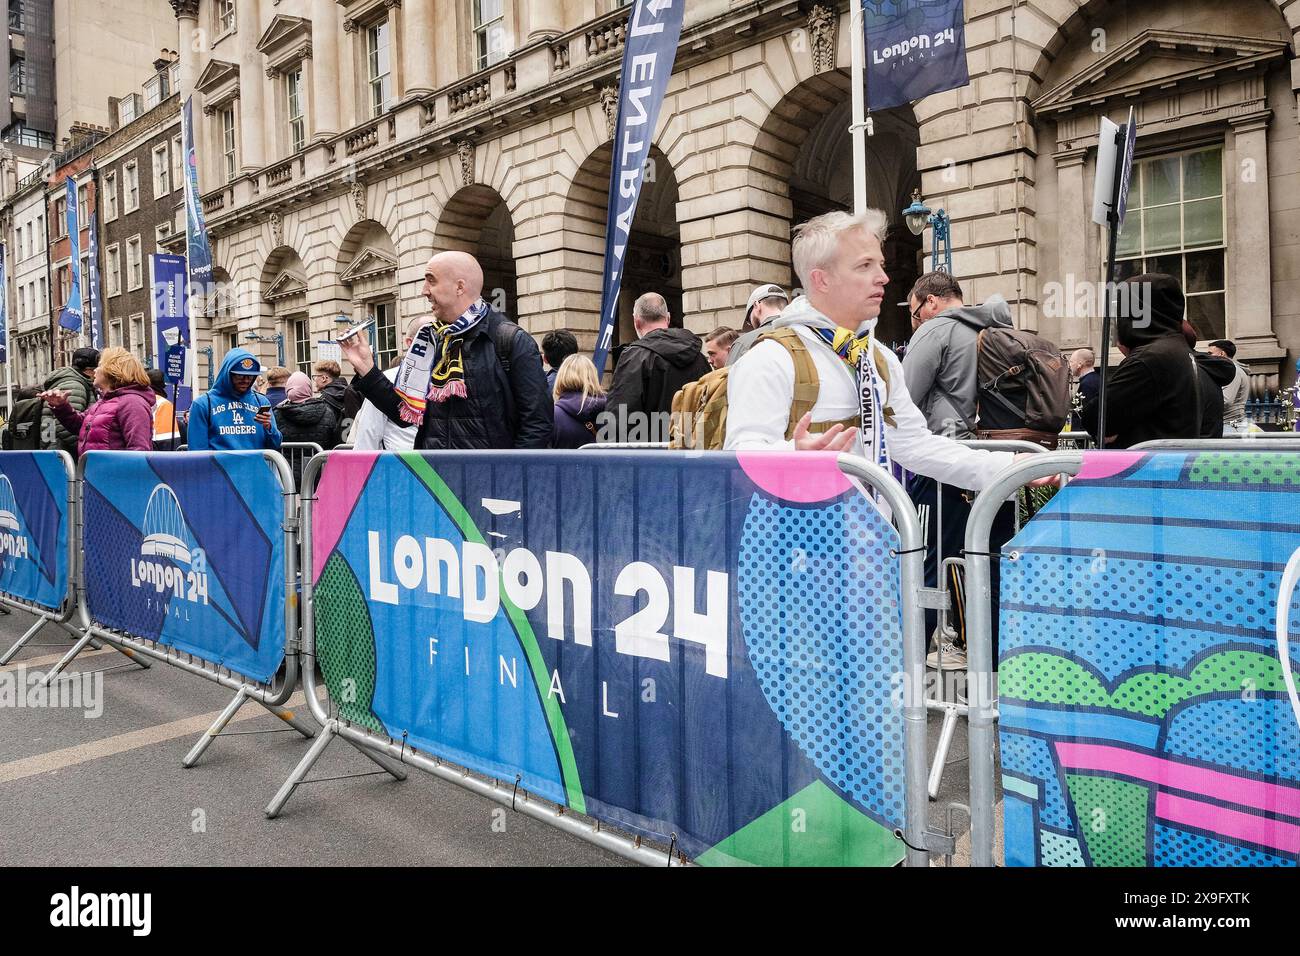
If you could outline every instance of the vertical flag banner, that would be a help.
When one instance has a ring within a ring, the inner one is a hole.
[[[672,70],[682,27],[685,0],[636,0],[630,18],[622,65],[608,207],[602,290],[601,321],[593,362],[602,374],[612,341],[623,268],[631,228],[644,177],[657,118]]]
[[[7,353],[8,349],[7,281],[5,257],[6,246],[0,243],[0,363],[7,363],[8,359]]]
[[[59,316],[59,326],[64,329],[76,332],[82,328],[82,310],[80,286],[80,254],[76,182],[72,177],[67,177],[65,183],[65,211],[70,250],[70,262],[71,278],[69,295]]]
[[[911,102],[931,94],[969,85],[964,28],[964,0],[874,0],[863,4],[866,47],[867,100],[869,109],[884,110]]]
[[[171,347],[190,343],[185,262],[184,256],[150,254],[149,259],[151,287],[153,294],[151,302],[155,360],[160,368]],[[176,411],[182,412],[188,409],[192,398],[192,371],[187,367],[176,397]]]
[[[103,345],[101,325],[102,325],[99,290],[97,228],[97,213],[91,211],[90,218],[88,244],[89,259],[88,268],[86,310],[90,323],[92,348],[101,349]]]
[[[197,178],[197,165],[192,116],[192,98],[187,98],[184,105],[182,120],[182,135],[185,166],[184,192],[186,209],[189,280],[206,289],[212,280],[212,257],[200,202]]]

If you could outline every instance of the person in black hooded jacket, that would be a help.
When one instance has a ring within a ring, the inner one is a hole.
[[[414,442],[414,449],[546,449],[551,443],[554,404],[547,388],[540,352],[531,335],[482,302],[483,272],[476,259],[464,251],[446,251],[433,256],[426,266],[423,293],[431,305],[436,327],[445,331],[472,313],[482,317],[454,338],[457,358],[456,388],[435,395],[436,389],[430,387]],[[343,354],[356,370],[353,386],[391,421],[407,425],[401,414],[405,403],[396,388],[375,366],[373,355],[364,335],[355,335],[341,344]]]
[[[628,344],[619,358],[607,400],[606,415],[614,415],[617,422],[627,422],[630,430],[636,430],[635,412],[648,415],[651,440],[667,439],[667,427],[673,397],[679,389],[711,371],[711,366],[703,352],[701,338],[685,329],[669,328],[670,314],[663,296],[647,292],[635,301],[633,315],[638,341]]]
[[[1121,284],[1120,303],[1127,303],[1116,319],[1116,338],[1125,360],[1106,376],[1106,448],[1125,448],[1156,439],[1193,439],[1222,433],[1222,399],[1220,391],[1216,417],[1212,393],[1219,391],[1214,374],[1187,344],[1182,329],[1186,302],[1178,280],[1165,274],[1146,274],[1133,277]],[[1083,407],[1081,416],[1085,429],[1095,434],[1100,401],[1094,398]]]

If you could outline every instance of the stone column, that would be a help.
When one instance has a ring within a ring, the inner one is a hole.
[[[1271,345],[1277,340],[1272,326],[1271,271],[1271,245],[1268,225],[1270,215],[1267,146],[1268,115],[1258,115],[1232,122],[1234,142],[1231,161],[1225,156],[1229,224],[1234,227],[1227,238],[1228,262],[1229,313],[1233,317],[1229,337],[1239,344],[1244,340],[1267,339]]]
[[[266,95],[264,58],[256,48],[261,28],[260,0],[244,0],[238,8],[239,20],[238,29],[240,72],[240,130],[241,172],[254,172],[266,164],[266,153],[264,131],[266,124],[264,114],[267,110],[274,116],[274,100]]]
[[[400,8],[402,21],[400,31],[401,41],[401,57],[403,76],[403,97],[408,98],[422,96],[432,92],[437,86],[434,75],[434,0],[405,0]]]
[[[1071,149],[1055,153],[1058,198],[1057,233],[1058,259],[1057,279],[1061,288],[1057,300],[1063,311],[1057,318],[1060,347],[1065,349],[1089,346],[1092,317],[1079,315],[1074,306],[1075,296],[1070,293],[1078,284],[1089,281],[1092,277],[1087,263],[1087,228],[1082,226],[1090,221],[1090,206],[1085,187],[1085,167],[1086,149]]]
[[[529,0],[527,5],[529,20],[529,32],[527,38],[529,44],[557,36],[562,32],[563,17],[562,0]]]
[[[180,56],[180,90],[183,98],[193,93],[198,73],[197,54],[195,50],[195,37],[198,27],[198,16],[199,0],[170,0],[178,22],[178,48]]]
[[[314,112],[315,140],[326,139],[340,132],[339,113],[339,17],[335,0],[312,0],[311,15],[312,45],[312,105]]]

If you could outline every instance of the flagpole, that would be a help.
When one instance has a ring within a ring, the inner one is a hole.
[[[10,341],[10,333],[11,317],[7,292],[10,285],[9,272],[10,266],[7,260],[8,249],[6,243],[0,245],[0,261],[4,267],[4,287],[0,291],[0,295],[4,295],[4,341],[6,394],[7,400],[5,416],[7,420],[13,417],[13,397],[12,368],[13,360]]]
[[[850,25],[852,114],[850,130],[852,145],[854,214],[859,215],[867,210],[866,128],[865,89],[865,49],[863,0],[851,0],[850,11]]]

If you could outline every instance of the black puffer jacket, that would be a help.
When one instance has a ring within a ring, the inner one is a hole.
[[[621,415],[620,406],[626,406],[626,413],[670,413],[673,395],[680,389],[712,370],[702,350],[702,342],[698,336],[684,329],[666,328],[652,331],[637,341],[627,345],[619,358],[606,406],[608,414]]]
[[[548,448],[552,437],[553,402],[547,387],[539,349],[530,335],[494,310],[489,310],[486,318],[467,334],[463,352],[467,397],[428,404],[413,446],[417,449],[479,449]],[[401,402],[393,385],[377,367],[354,380],[354,386],[392,421],[402,423],[399,413]],[[497,341],[508,354],[497,356]]]
[[[1193,354],[1181,332],[1186,302],[1177,279],[1161,274],[1138,275],[1124,283],[1135,285],[1128,314],[1116,318],[1117,342],[1129,350],[1126,359],[1106,377],[1106,430],[1113,439],[1106,447],[1123,448],[1156,439],[1188,439],[1222,435],[1222,396],[1215,379],[1215,369]],[[1099,400],[1093,399],[1082,408],[1081,417],[1086,430],[1096,434]]]
[[[284,442],[315,442],[328,451],[338,443],[338,417],[332,406],[320,396],[301,402],[285,402],[275,407],[274,414]]]

